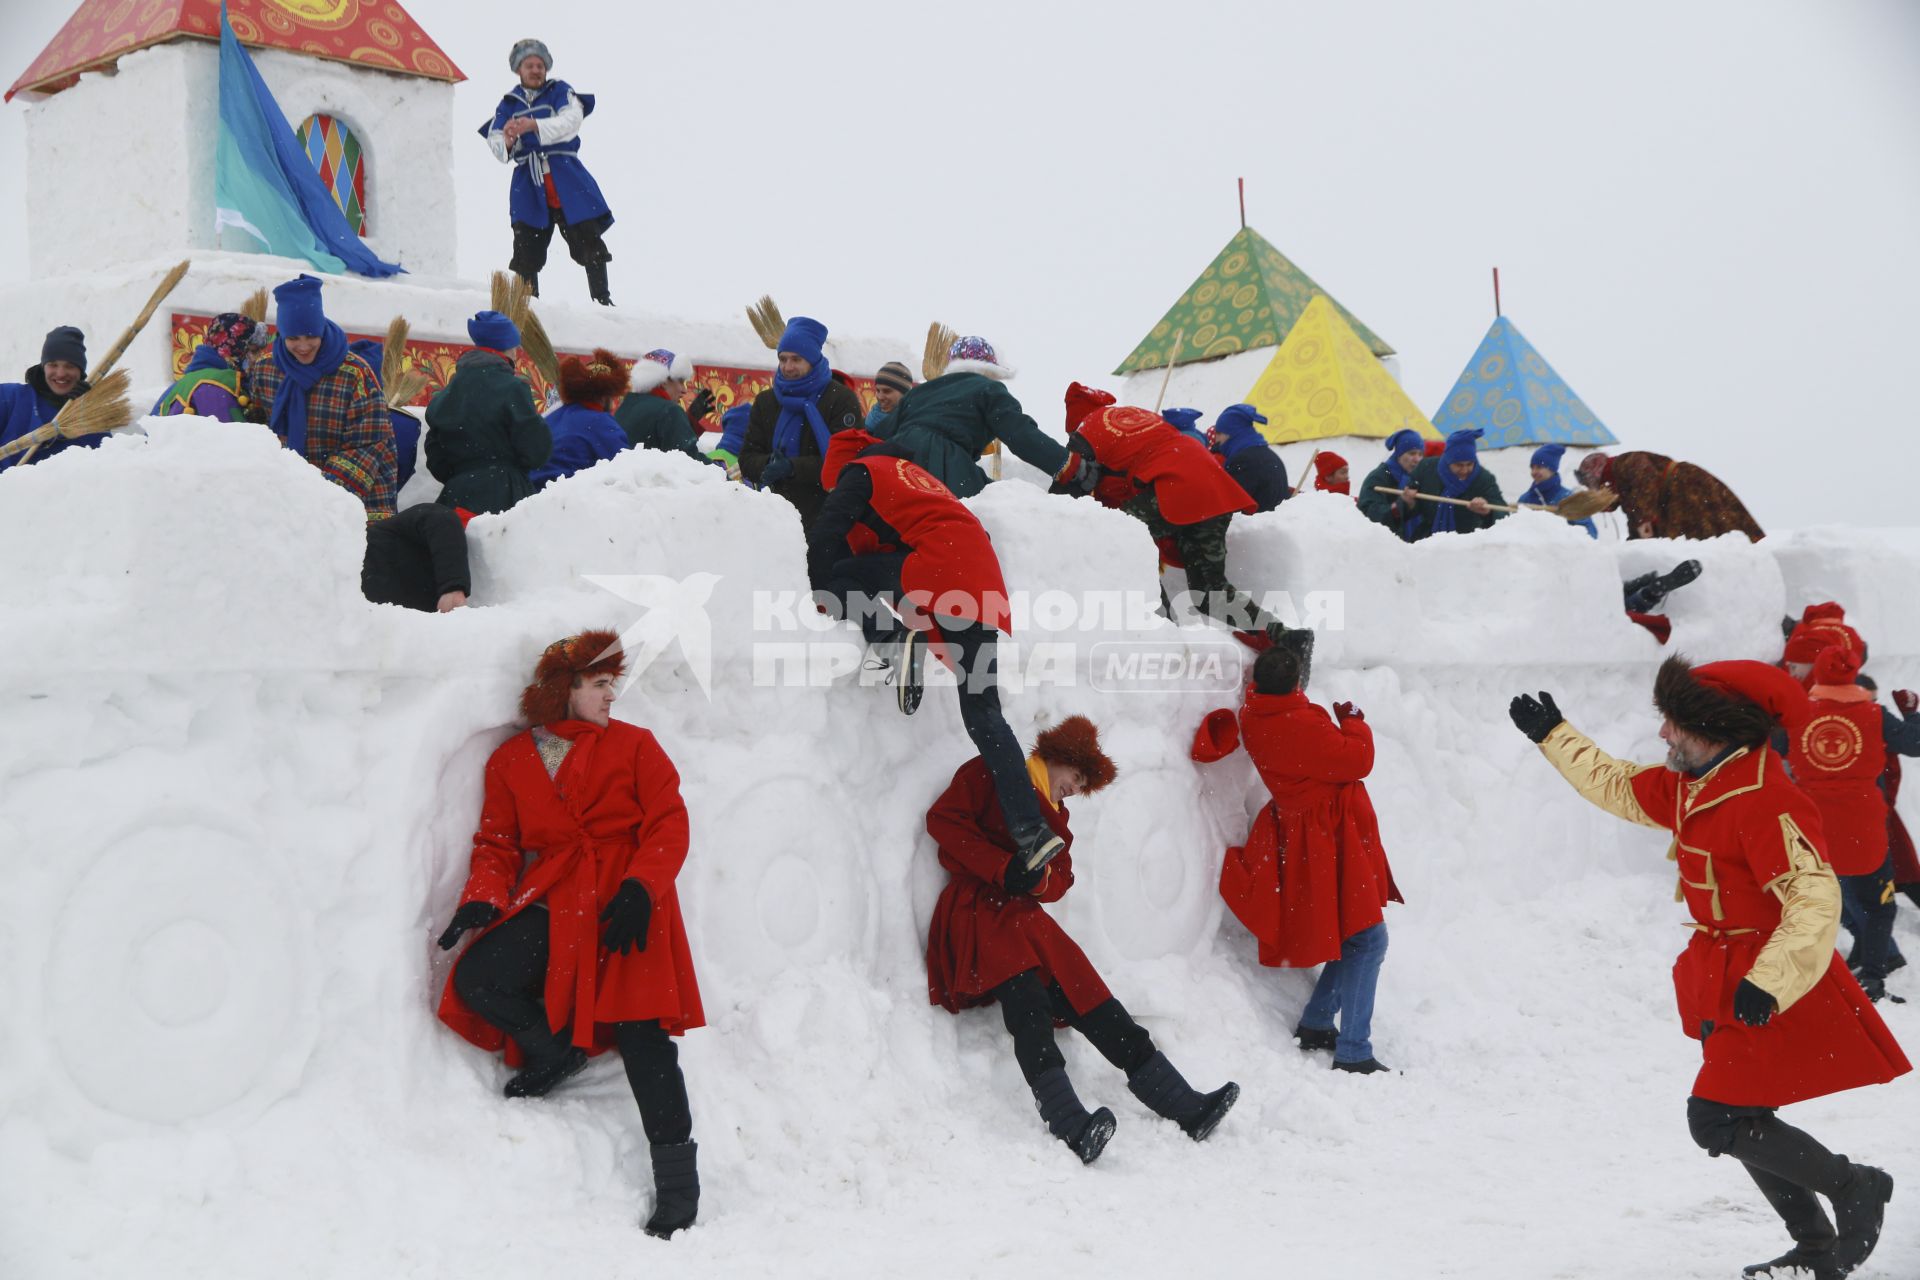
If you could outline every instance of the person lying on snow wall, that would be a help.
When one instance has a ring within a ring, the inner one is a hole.
[[[1195,1142],[1207,1139],[1240,1095],[1232,1081],[1206,1095],[1192,1089],[1108,988],[1081,949],[1041,905],[1059,901],[1075,882],[1066,799],[1099,792],[1114,779],[1116,768],[1100,748],[1096,726],[1084,716],[1073,716],[1042,733],[1025,765],[1045,806],[1046,821],[1064,846],[1044,867],[1030,869],[1007,829],[988,764],[979,756],[963,765],[926,816],[926,828],[937,844],[939,861],[950,875],[930,922],[926,959],[930,1002],[953,1013],[998,1002],[1019,1066],[1049,1131],[1089,1164],[1099,1156],[1116,1129],[1116,1118],[1106,1106],[1089,1112],[1077,1096],[1054,1036],[1055,1025],[1078,1029],[1112,1065],[1126,1073],[1130,1091],[1157,1116],[1176,1122]]]
[[[1350,703],[1336,703],[1331,714],[1306,698],[1307,674],[1290,651],[1276,647],[1257,658],[1238,716],[1224,708],[1209,714],[1196,735],[1191,754],[1203,764],[1221,759],[1243,743],[1272,801],[1260,811],[1244,845],[1227,849],[1218,886],[1223,900],[1258,941],[1261,965],[1297,968],[1324,965],[1294,1034],[1302,1051],[1332,1050],[1332,1068],[1363,1076],[1388,1070],[1373,1054],[1371,1027],[1378,978],[1389,942],[1383,912],[1387,902],[1402,902],[1382,845],[1365,781],[1375,761],[1372,735],[1362,713]]]
[[[40,363],[27,368],[20,383],[0,384],[0,445],[11,442],[52,421],[67,404],[83,395],[91,387],[86,378],[87,359],[83,332],[75,326],[60,326],[49,332],[44,339]],[[69,447],[97,447],[106,435],[98,433],[71,438],[56,436],[33,454],[36,462]],[[19,463],[25,455],[20,452],[0,459],[0,471]]]
[[[532,474],[548,462],[554,445],[551,430],[536,408],[530,386],[515,370],[514,358],[522,339],[517,327],[505,314],[490,310],[478,312],[467,324],[475,348],[457,357],[454,374],[428,404],[425,457],[430,473],[444,484],[438,502],[480,513],[504,513],[536,490]]]
[[[1669,750],[1665,767],[1629,764],[1609,756],[1565,720],[1549,692],[1513,698],[1510,718],[1583,798],[1619,818],[1668,831],[1693,934],[1672,970],[1682,1031],[1700,1042],[1703,1061],[1686,1106],[1690,1135],[1711,1156],[1730,1155],[1740,1161],[1795,1242],[1787,1254],[1747,1268],[1747,1274],[1784,1274],[1796,1266],[1822,1279],[1846,1276],[1865,1261],[1877,1243],[1894,1180],[1884,1171],[1835,1154],[1775,1114],[1781,1106],[1897,1078],[1910,1070],[1909,1061],[1833,947],[1840,914],[1840,889],[1825,850],[1819,808],[1789,778],[1768,738],[1805,703],[1805,693],[1788,674],[1756,661],[1722,661],[1695,667],[1676,655],[1661,666],[1653,691]],[[1823,1195],[1833,1204],[1833,1220],[1819,1201]]]
[[[831,492],[808,535],[808,575],[820,609],[839,620],[857,620],[870,647],[891,667],[899,710],[911,716],[922,697],[922,658],[929,644],[954,671],[963,725],[994,781],[1008,831],[1028,868],[1037,871],[1065,846],[1042,816],[1040,801],[1016,739],[1000,708],[996,662],[996,634],[1010,630],[1010,602],[992,542],[976,517],[944,485],[906,457],[898,441],[880,442],[856,427],[833,436],[821,477]]]
[[[1078,423],[1069,423],[1068,459],[1052,489],[1076,497],[1095,492],[1103,480],[1118,474],[1134,486],[1136,494],[1121,508],[1145,524],[1152,539],[1172,538],[1188,577],[1190,595],[1198,612],[1231,626],[1255,649],[1277,642],[1289,646],[1304,663],[1310,661],[1313,632],[1284,626],[1228,580],[1226,572],[1226,535],[1234,513],[1253,513],[1255,502],[1197,442],[1181,434],[1158,415],[1138,407],[1110,405],[1092,408]]]
[[[656,1194],[646,1233],[665,1238],[695,1222],[699,1188],[689,1103],[672,1038],[705,1022],[675,881],[689,851],[689,824],[675,768],[650,731],[610,717],[625,658],[613,631],[587,631],[548,646],[520,699],[520,711],[532,726],[503,743],[486,764],[484,800],[461,904],[438,943],[451,950],[468,930],[480,930],[449,976],[438,1010],[440,1018],[476,1047],[505,1054],[518,1071],[505,1085],[507,1097],[542,1097],[585,1066],[589,1057],[617,1045],[648,1137]]]

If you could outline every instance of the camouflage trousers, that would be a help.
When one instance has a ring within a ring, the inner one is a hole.
[[[1171,539],[1184,564],[1193,607],[1206,616],[1238,630],[1261,631],[1278,622],[1257,604],[1253,597],[1237,589],[1226,576],[1226,538],[1233,514],[1229,512],[1189,525],[1174,525],[1163,516],[1155,494],[1149,488],[1125,504],[1122,509],[1143,522],[1154,540]]]

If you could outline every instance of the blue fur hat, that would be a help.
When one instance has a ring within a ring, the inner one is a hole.
[[[278,286],[273,291],[276,304],[275,326],[281,338],[322,336],[326,333],[328,321],[323,309],[321,295],[322,281],[309,275],[303,274]]]
[[[510,351],[522,345],[520,332],[509,317],[497,311],[485,310],[476,314],[468,323],[467,329],[470,339],[476,346],[502,352]]]

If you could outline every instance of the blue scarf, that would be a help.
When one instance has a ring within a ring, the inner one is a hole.
[[[1475,458],[1475,468],[1464,478],[1456,477],[1444,457],[1439,460],[1439,472],[1442,482],[1444,495],[1451,498],[1463,498],[1482,469]],[[1456,516],[1460,509],[1450,504],[1437,503],[1432,526],[1434,532],[1457,532]]]
[[[1221,431],[1222,439],[1218,451],[1223,458],[1232,458],[1244,450],[1258,446],[1265,446],[1267,442],[1254,425],[1248,422],[1235,424]]]
[[[829,363],[824,358],[815,363],[809,373],[800,379],[788,379],[775,372],[773,388],[781,408],[774,432],[773,448],[776,453],[797,458],[801,445],[801,429],[803,422],[811,429],[820,454],[824,458],[828,445],[830,432],[818,408],[817,400],[833,377]]]
[[[1534,504],[1549,506],[1556,504],[1569,496],[1571,492],[1556,472],[1548,481],[1535,484],[1518,500],[1520,504]],[[1590,538],[1598,539],[1597,528],[1591,518],[1569,522],[1585,529]]]
[[[346,335],[335,322],[327,321],[320,350],[311,364],[301,364],[289,352],[282,336],[276,335],[272,348],[274,359],[284,377],[271,406],[270,427],[292,451],[304,457],[308,425],[308,397],[315,386],[338,370],[349,353]]]

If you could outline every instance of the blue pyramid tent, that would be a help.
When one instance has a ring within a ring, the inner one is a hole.
[[[1554,443],[1583,446],[1615,445],[1616,438],[1504,315],[1495,320],[1432,421],[1434,428],[1443,435],[1465,428],[1483,428],[1480,448],[1496,448]]]

